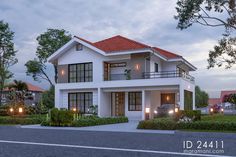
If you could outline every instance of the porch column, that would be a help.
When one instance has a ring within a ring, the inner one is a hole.
[[[195,84],[194,87],[192,91],[193,92],[192,99],[193,103],[192,101],[193,106],[193,110],[194,110],[196,109],[195,104]]]
[[[184,89],[182,85],[180,85],[179,90],[179,99],[180,105],[179,103],[180,107],[180,110],[184,110]]]
[[[145,120],[145,90],[142,90],[142,120]]]
[[[57,85],[55,85],[55,89],[53,90],[55,90],[55,94],[54,98],[55,102],[54,103],[56,104],[54,104],[56,108],[62,108],[62,102],[63,104],[62,100],[62,96],[60,96],[60,89],[58,89]]]
[[[98,88],[98,116],[101,117],[101,90],[102,89]]]

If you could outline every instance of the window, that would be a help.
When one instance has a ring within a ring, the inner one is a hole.
[[[142,109],[142,93],[140,92],[129,92],[128,98],[129,96],[129,101],[128,105],[129,111],[141,111]]]
[[[159,70],[158,63],[155,63],[155,72],[158,72]]]
[[[83,49],[83,45],[81,44],[76,44],[76,51],[81,51]]]
[[[78,93],[69,93],[68,96],[68,100],[69,98],[68,102],[69,106],[68,104],[69,109],[71,109],[75,108],[82,113],[91,113],[90,108],[93,104],[93,96],[92,92],[80,92]]]
[[[93,74],[92,76],[93,70],[92,63],[79,63],[81,64],[77,64],[69,65],[69,82],[92,82]]]

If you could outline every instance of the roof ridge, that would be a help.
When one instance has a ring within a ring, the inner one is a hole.
[[[150,47],[151,49],[151,46],[145,44],[134,40],[132,39],[130,39],[126,37],[119,35],[115,35],[117,36],[110,37],[106,39],[101,40],[94,43],[92,44],[94,44],[108,40],[112,39],[113,38],[119,37],[124,39],[135,43],[146,47]]]
[[[93,43],[92,42],[78,36],[75,35],[73,36],[83,41],[93,45]]]

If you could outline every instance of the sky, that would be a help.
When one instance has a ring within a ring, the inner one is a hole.
[[[0,5],[0,19],[9,23],[11,30],[15,32],[15,36],[14,40],[16,49],[18,50],[17,55],[19,62],[10,69],[14,74],[14,79],[26,81],[46,89],[50,86],[46,81],[36,82],[29,76],[26,76],[26,67],[23,65],[29,60],[35,58],[37,43],[36,39],[38,35],[44,32],[49,28],[65,29],[73,35],[77,35],[91,41],[98,41],[118,34],[150,45],[159,47],[181,55],[199,69],[191,73],[195,78],[196,85],[198,85],[209,93],[211,97],[217,97],[220,90],[227,90],[236,89],[236,65],[230,69],[219,68],[207,69],[207,64],[208,53],[222,36],[223,28],[210,28],[201,26],[196,24],[185,30],[176,29],[178,21],[173,18],[176,13],[176,0],[167,1],[159,0],[144,0],[140,1],[134,0],[39,0],[1,0]],[[48,64],[47,72],[53,78],[52,65]]]

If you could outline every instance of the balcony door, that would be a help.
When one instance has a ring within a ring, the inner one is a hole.
[[[114,116],[124,116],[125,114],[125,93],[123,92],[112,92],[111,95],[111,115]]]

